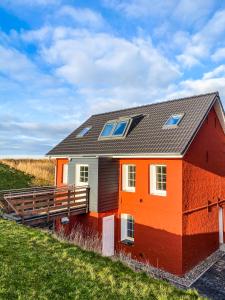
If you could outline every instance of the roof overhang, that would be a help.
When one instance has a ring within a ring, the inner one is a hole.
[[[102,157],[121,158],[170,158],[172,159],[177,158],[181,158],[184,156],[179,153],[125,153],[117,154],[113,153],[111,154],[99,154],[79,155],[74,154],[56,155],[48,155],[49,158],[53,158],[57,159],[64,158],[95,158]]]
[[[222,128],[225,134],[225,114],[223,108],[223,107],[219,98],[218,97],[214,104],[214,108],[220,122]]]

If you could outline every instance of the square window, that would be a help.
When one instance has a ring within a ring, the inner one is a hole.
[[[150,190],[151,194],[163,196],[166,196],[167,192],[167,169],[165,165],[151,165],[150,168]]]
[[[87,165],[77,165],[76,168],[76,185],[80,186],[84,185],[88,185],[89,170],[89,166]]]
[[[135,192],[136,182],[136,166],[134,165],[123,165],[122,171],[123,185],[123,190],[126,191],[131,192]]]

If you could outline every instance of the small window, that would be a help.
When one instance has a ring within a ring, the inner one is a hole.
[[[89,173],[89,169],[88,165],[77,165],[76,176],[76,183],[78,186],[87,185],[88,185]]]
[[[68,164],[63,164],[62,175],[62,183],[64,184],[68,184]]]
[[[182,114],[175,114],[177,115],[172,115],[166,122],[163,127],[166,128],[174,128],[178,126],[180,122],[184,115]]]
[[[116,124],[117,123],[113,122],[111,123],[106,123],[103,129],[103,131],[102,131],[100,136],[103,137],[107,137],[111,136]]]
[[[123,172],[122,176],[123,180],[123,190],[126,191],[131,192],[135,192],[136,182],[136,166],[134,165],[123,165],[122,172]]]
[[[162,196],[166,196],[167,192],[167,169],[165,165],[151,165],[150,168],[150,175],[151,173],[150,180],[151,194],[153,194]]]
[[[128,244],[133,244],[134,240],[134,226],[135,222],[134,221],[134,217],[132,215],[126,214],[121,214],[121,241],[122,241]]]
[[[76,137],[82,137],[86,135],[89,131],[91,128],[92,127],[86,127],[84,128],[78,133]]]
[[[126,130],[128,122],[128,120],[126,121],[122,121],[118,122],[115,129],[113,133],[113,136],[123,136]]]
[[[88,182],[88,166],[80,166],[80,182],[84,183]]]

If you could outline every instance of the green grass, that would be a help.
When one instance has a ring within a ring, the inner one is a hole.
[[[9,166],[0,163],[0,190],[8,189],[12,189],[28,187],[31,185],[33,178],[34,177],[30,175],[15,169],[9,167]]]
[[[0,299],[51,299],[55,300],[60,299],[155,299],[199,299],[195,291],[184,291],[178,290],[165,282],[153,279],[142,273],[137,273],[133,271],[119,262],[114,262],[95,253],[84,251],[79,248],[65,242],[61,242],[55,239],[49,234],[39,230],[30,228],[0,219]]]

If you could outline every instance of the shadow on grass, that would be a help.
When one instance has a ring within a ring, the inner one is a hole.
[[[32,181],[34,177],[21,171],[17,170],[6,165],[0,163],[0,190],[10,189],[23,188],[31,186],[32,182]]]
[[[8,221],[4,221],[0,219],[0,299],[127,299],[198,299],[199,297],[195,291],[183,291],[179,290],[165,282],[153,279],[149,277],[144,273],[137,273],[133,271],[119,262],[114,262],[95,253],[82,250],[78,247],[72,245],[65,242],[60,242],[55,239],[49,234],[38,230],[25,227]]]

